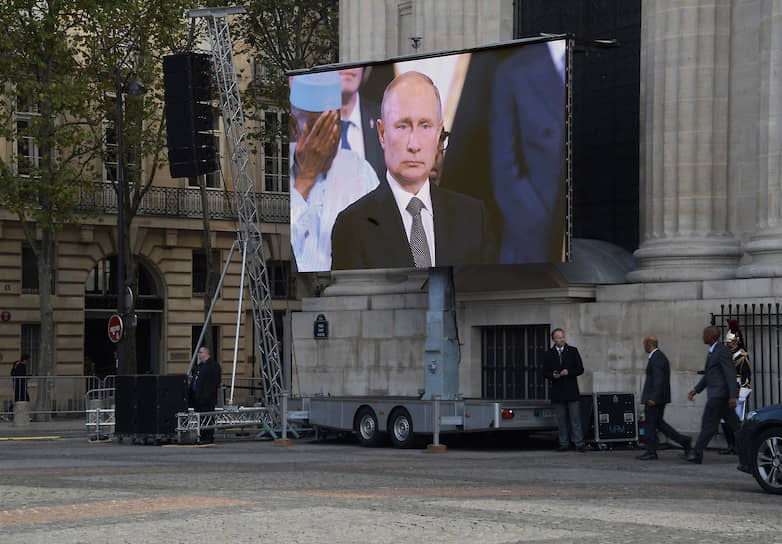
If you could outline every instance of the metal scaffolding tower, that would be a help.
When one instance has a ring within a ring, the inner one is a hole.
[[[234,186],[239,224],[236,243],[242,249],[242,270],[230,397],[229,403],[233,405],[233,397],[243,292],[246,280],[251,302],[264,406],[268,409],[274,424],[281,424],[281,399],[283,388],[283,380],[279,346],[277,340],[266,264],[264,255],[260,216],[251,165],[244,118],[238,85],[233,50],[228,21],[230,15],[246,13],[244,7],[221,7],[188,10],[187,16],[191,18],[202,18],[207,22],[222,115],[225,136],[230,158],[230,166]]]

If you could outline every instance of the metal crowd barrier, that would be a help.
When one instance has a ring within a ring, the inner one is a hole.
[[[104,403],[113,404],[113,375],[103,378],[96,376],[28,376],[23,378],[8,376],[0,376],[0,416],[6,419],[13,417],[14,388],[14,381],[19,380],[23,388],[26,384],[27,397],[29,396],[29,412],[33,415],[62,416],[76,416],[83,415],[89,407],[89,400],[100,400]],[[88,398],[87,393],[92,391],[96,392]]]

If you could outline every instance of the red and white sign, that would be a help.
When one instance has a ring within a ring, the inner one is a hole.
[[[0,312],[0,321],[5,322],[9,321],[11,319],[11,315],[10,311],[4,311]]]
[[[111,342],[115,343],[119,342],[122,337],[123,329],[123,324],[122,320],[120,316],[115,314],[110,317],[108,324],[108,335]]]

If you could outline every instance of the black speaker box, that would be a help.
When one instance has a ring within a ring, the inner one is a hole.
[[[216,114],[211,101],[214,95],[212,80],[212,57],[208,54],[188,52],[163,57],[164,85],[164,98],[166,113],[167,135],[167,145],[169,152],[169,166],[172,177],[193,177],[215,171],[219,169],[217,138],[209,132],[214,130]]]
[[[137,398],[135,394],[136,375],[119,375],[115,377],[115,433],[120,434],[132,434],[136,433],[136,427]]]
[[[176,412],[187,411],[187,380],[185,375],[128,375],[115,377],[115,434],[145,434],[150,435],[171,434],[176,431]]]

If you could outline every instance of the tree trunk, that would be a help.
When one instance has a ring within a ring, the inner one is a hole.
[[[53,247],[52,232],[43,229],[42,237],[36,253],[37,261],[38,285],[40,308],[40,341],[37,374],[41,376],[49,376],[56,375],[55,345],[53,301],[51,290],[53,275]],[[47,405],[47,399],[50,398],[49,391],[50,381],[41,379],[38,384],[38,388],[34,405],[34,410],[40,414],[35,419],[48,419],[48,414],[43,414],[52,408]],[[36,247],[31,239],[32,248]]]
[[[138,295],[138,277],[136,261],[132,249],[130,232],[132,219],[130,216],[129,195],[126,195],[125,221],[121,231],[118,235],[124,236],[125,287],[120,291],[124,294],[129,286],[133,293],[133,303],[130,307],[126,307],[122,318],[124,327],[123,336],[119,344],[119,352],[122,368],[118,373],[123,374],[138,374],[136,342],[136,328],[133,324],[133,317],[135,313],[135,306]]]

